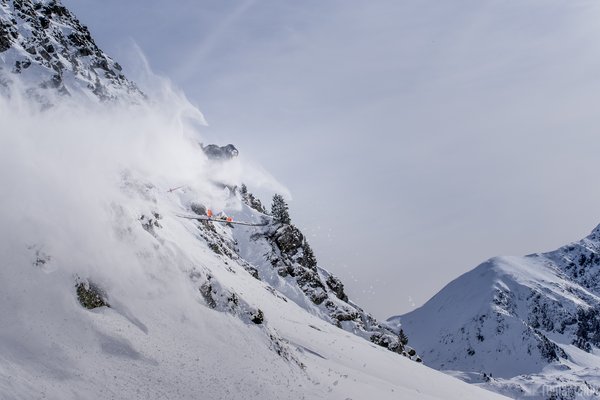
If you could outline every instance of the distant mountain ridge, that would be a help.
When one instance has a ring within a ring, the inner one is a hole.
[[[140,102],[145,97],[138,87],[123,74],[121,66],[100,49],[96,44],[87,28],[79,22],[73,14],[57,0],[0,0],[0,87],[6,94],[14,83],[25,85],[25,90],[29,96],[35,98],[42,103],[49,104],[52,97],[77,93],[96,100],[111,101]]]
[[[425,363],[437,369],[451,371],[468,381],[479,382],[483,385],[511,396],[538,398],[573,398],[570,394],[590,397],[600,395],[600,359],[597,355],[600,349],[600,225],[586,238],[562,247],[555,251],[521,257],[495,257],[451,282],[422,307],[410,313],[389,319],[389,324],[400,323],[422,354]]]

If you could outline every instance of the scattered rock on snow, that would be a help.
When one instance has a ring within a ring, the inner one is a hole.
[[[77,297],[80,304],[84,307],[88,309],[93,309],[101,307],[110,307],[106,299],[106,294],[100,287],[95,284],[87,280],[76,283],[76,289]]]

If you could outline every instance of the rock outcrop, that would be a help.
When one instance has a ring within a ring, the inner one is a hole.
[[[54,97],[80,93],[87,97],[102,101],[121,101],[129,103],[143,102],[145,97],[135,84],[126,78],[120,65],[112,59],[97,46],[87,27],[81,24],[75,16],[57,0],[1,0],[0,5],[0,80],[7,95],[14,83],[25,86],[25,90],[29,96],[50,107]]]

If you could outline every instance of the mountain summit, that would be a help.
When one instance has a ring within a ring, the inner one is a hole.
[[[114,100],[131,101],[138,102],[145,97],[135,84],[127,79],[122,72],[122,67],[101,50],[95,43],[87,27],[81,24],[73,14],[57,0],[0,0],[0,87],[6,92],[14,82],[25,85],[25,91],[31,96],[45,103],[49,102],[48,97],[53,97],[57,94],[68,95],[77,92],[101,101]]]
[[[515,397],[547,399],[596,398],[600,393],[600,381],[596,369],[600,362],[597,355],[600,346],[600,226],[585,238],[548,253],[534,254],[523,257],[497,257],[489,260],[450,283],[423,306],[412,312],[389,320],[392,324],[400,322],[414,344],[422,353],[425,363],[437,369],[448,371],[464,379]]]

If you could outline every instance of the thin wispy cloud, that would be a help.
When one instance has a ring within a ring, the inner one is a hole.
[[[197,75],[197,71],[202,62],[207,61],[214,49],[218,47],[221,43],[222,37],[231,30],[233,29],[236,24],[254,4],[256,0],[245,0],[226,14],[226,15],[206,36],[200,37],[198,45],[189,49],[182,54],[182,58],[179,63],[173,71],[174,75],[181,81],[187,80]]]

